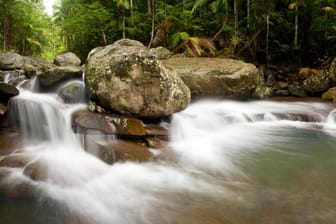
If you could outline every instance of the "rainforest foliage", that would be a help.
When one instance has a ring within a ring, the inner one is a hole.
[[[192,56],[223,56],[243,58],[249,61],[264,63],[277,63],[283,61],[289,61],[303,65],[320,65],[336,55],[336,0],[330,0],[58,0],[54,7],[54,15],[50,17],[44,13],[42,0],[0,0],[0,39],[2,43],[2,51],[12,51],[27,55],[50,57],[62,51],[73,51],[84,59],[92,48],[108,44],[122,38],[129,38],[138,40],[150,47],[159,46],[164,46],[177,53],[185,52]]]

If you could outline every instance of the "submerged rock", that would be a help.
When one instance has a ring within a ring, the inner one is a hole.
[[[54,64],[58,66],[79,66],[81,63],[81,61],[79,57],[75,54],[71,52],[68,52],[57,56],[54,60]]]
[[[121,140],[114,140],[114,141],[107,144],[101,144],[98,151],[96,156],[101,159],[105,162],[109,164],[112,164],[119,161],[131,161],[142,162],[147,161],[155,156],[150,152],[149,148],[144,145],[133,142]]]
[[[177,72],[184,82],[190,89],[193,96],[227,96],[248,97],[252,95],[256,88],[259,82],[259,70],[252,64],[246,63],[242,61],[222,58],[172,58],[164,61],[163,62],[166,66]]]
[[[118,41],[111,45],[94,49],[90,53],[87,60],[85,80],[92,99],[99,105],[107,109],[123,114],[139,117],[161,117],[170,115],[175,112],[182,110],[190,103],[190,92],[188,88],[178,76],[174,72],[170,71],[144,46],[140,42],[132,40],[125,39]]]

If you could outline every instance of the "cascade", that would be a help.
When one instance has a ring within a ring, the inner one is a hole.
[[[0,222],[9,223],[64,223],[68,224],[97,223],[139,224],[144,223],[219,223],[331,223],[336,217],[336,192],[334,188],[336,181],[334,173],[336,152],[334,149],[336,128],[335,121],[336,111],[333,105],[322,103],[255,101],[245,102],[205,100],[193,103],[185,110],[174,114],[169,125],[170,133],[169,149],[157,160],[142,163],[130,162],[122,162],[109,165],[84,150],[78,137],[71,129],[71,112],[87,106],[83,104],[66,104],[58,100],[55,93],[38,93],[22,89],[20,95],[11,100],[9,107],[10,125],[24,133],[24,146],[18,150],[17,154],[29,154],[31,159],[23,168],[0,168],[0,178],[4,172],[7,177],[0,179]],[[11,192],[22,192],[23,185],[26,193],[24,199],[2,195],[9,187]],[[41,168],[41,173],[34,173],[36,166]]]

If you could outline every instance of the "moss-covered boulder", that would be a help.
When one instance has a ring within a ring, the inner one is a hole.
[[[104,108],[123,114],[139,117],[161,117],[170,115],[175,112],[182,110],[190,103],[190,91],[181,79],[174,72],[169,70],[141,43],[133,40],[123,39],[104,47],[100,47],[92,50],[87,58],[85,79],[91,99]]]
[[[336,87],[333,87],[331,88],[327,91],[324,93],[323,92],[322,98],[323,100],[334,101],[336,100]]]

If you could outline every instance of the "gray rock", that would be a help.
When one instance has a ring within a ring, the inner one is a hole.
[[[329,73],[329,75],[334,84],[336,84],[336,58],[334,58],[330,66],[328,71]]]
[[[57,56],[54,60],[54,64],[58,66],[78,66],[82,63],[81,62],[80,58],[73,53],[72,52],[68,52]]]
[[[83,74],[82,68],[80,67],[70,66],[66,66],[64,67],[54,67],[48,70],[37,77],[40,85],[45,88],[48,88],[56,86],[55,85],[60,83],[66,80],[73,79],[81,79]]]
[[[87,58],[85,80],[92,99],[99,105],[107,109],[123,114],[141,117],[160,117],[170,115],[185,108],[190,103],[190,91],[180,78],[174,72],[170,71],[145,47],[140,42],[132,40],[125,39],[115,42],[114,44],[92,50]]]
[[[71,83],[59,91],[58,95],[63,101],[64,102],[70,104],[78,103],[82,103],[86,101],[85,87],[83,83]]]
[[[24,59],[21,55],[14,53],[1,53],[0,56],[0,69],[5,70],[19,69],[23,67],[24,63]]]
[[[27,77],[30,78],[35,75],[38,75],[47,70],[55,66],[56,65],[51,64],[44,60],[40,58],[31,57],[27,56],[24,56],[24,64],[23,69]]]
[[[302,86],[293,84],[291,84],[288,86],[288,90],[291,95],[294,96],[304,97],[308,95],[306,93]]]
[[[247,97],[252,95],[256,88],[259,82],[259,74],[258,70],[254,65],[237,60],[221,58],[171,58],[162,62],[176,72],[190,89],[193,96],[228,96]]]
[[[330,87],[329,83],[330,83],[329,77],[325,76],[319,77],[315,76],[311,76],[309,77],[303,81],[302,86],[304,90],[308,93],[312,93],[311,94],[323,92],[328,90]]]
[[[7,103],[9,103],[8,102],[10,98],[15,96],[19,94],[19,90],[14,86],[6,83],[0,83],[0,102]]]
[[[22,70],[11,70],[9,71],[0,71],[0,79],[1,81],[9,84],[16,85],[20,82],[26,79],[28,79],[27,78]]]
[[[162,47],[159,47],[155,48],[151,48],[150,51],[152,53],[159,59],[161,60],[166,59],[167,59],[171,56],[171,52],[166,48]]]
[[[256,98],[261,99],[267,98],[273,96],[273,92],[272,87],[270,87],[258,86],[255,90],[255,91],[252,96]]]

